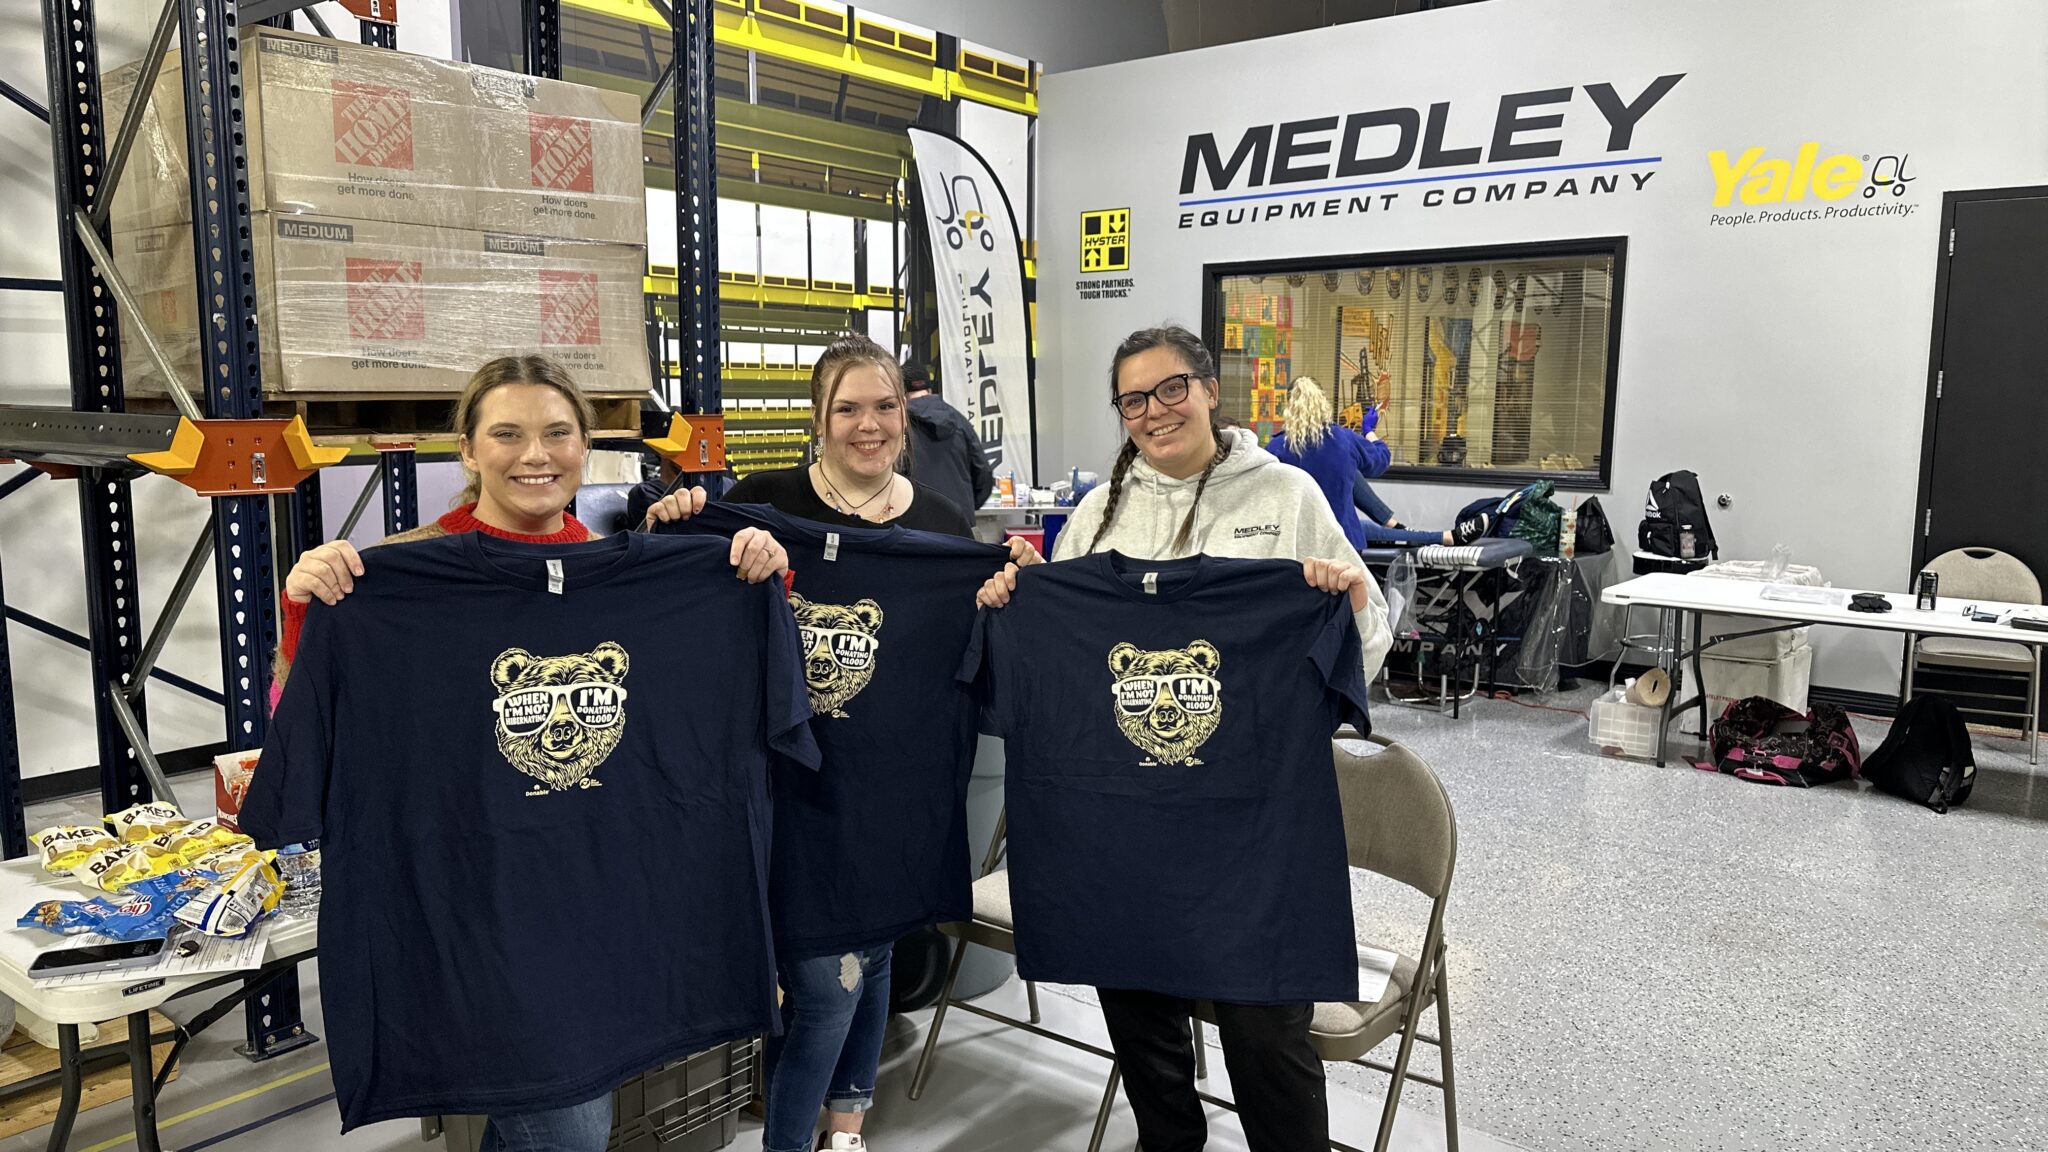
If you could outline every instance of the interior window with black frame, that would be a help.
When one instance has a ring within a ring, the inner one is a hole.
[[[1357,430],[1372,420],[1393,453],[1389,476],[1487,484],[1548,478],[1563,487],[1605,488],[1608,480],[1625,239],[1605,238],[1507,247],[1210,266],[1204,312],[1206,338],[1218,356],[1223,413],[1266,438],[1283,429],[1286,389],[1297,376],[1315,377],[1330,392],[1341,422]]]

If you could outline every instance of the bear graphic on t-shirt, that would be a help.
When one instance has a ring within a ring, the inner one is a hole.
[[[820,716],[847,717],[842,707],[860,693],[872,679],[879,652],[878,633],[883,621],[883,610],[873,599],[862,599],[850,606],[817,603],[793,593],[789,599],[801,633],[805,675],[813,712]]]
[[[592,774],[608,758],[623,737],[627,691],[623,685],[630,663],[628,653],[617,643],[604,641],[588,652],[559,656],[537,656],[522,648],[507,649],[493,661],[489,675],[498,694],[493,703],[499,749],[512,766],[541,783],[529,795],[599,786]]]
[[[1128,643],[1120,643],[1110,651],[1108,665],[1116,679],[1113,685],[1115,719],[1124,736],[1159,764],[1200,765],[1194,753],[1213,735],[1222,715],[1221,684],[1215,675],[1220,665],[1220,652],[1208,641],[1196,640],[1183,648],[1145,652]]]

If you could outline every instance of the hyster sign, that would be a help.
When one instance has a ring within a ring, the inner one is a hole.
[[[1426,108],[1396,107],[1253,126],[1242,133],[1226,155],[1215,133],[1196,133],[1187,138],[1180,190],[1179,229],[1392,210],[1405,193],[1378,189],[1463,181],[1462,187],[1422,189],[1412,198],[1424,207],[1615,192],[1646,187],[1661,156],[1617,157],[1631,149],[1638,125],[1685,74],[1661,75],[1631,98],[1608,83],[1587,84],[1582,90],[1606,125],[1605,158],[1558,164],[1530,164],[1562,157],[1563,141],[1541,135],[1562,128],[1578,89],[1569,87],[1512,93],[1499,97],[1487,143],[1449,143],[1453,104],[1441,101]],[[1469,170],[1431,176],[1441,169]]]

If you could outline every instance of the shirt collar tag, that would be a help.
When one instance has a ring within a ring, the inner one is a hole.
[[[835,562],[839,551],[840,535],[834,531],[827,534],[826,545],[823,555],[823,559],[828,562]]]
[[[1150,595],[1158,595],[1158,572],[1150,571],[1143,574],[1143,584],[1145,592]]]
[[[548,573],[548,590],[551,594],[560,595],[564,593],[564,572],[562,562],[557,559],[550,559],[545,562]]]

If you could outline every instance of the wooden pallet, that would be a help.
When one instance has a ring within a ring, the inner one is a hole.
[[[54,1082],[34,1091],[0,1101],[0,1140],[52,1124],[57,1113],[62,1086]],[[0,1089],[55,1070],[59,1064],[58,1052],[40,1045],[18,1028],[0,1046]],[[128,1061],[120,1059],[84,1073],[79,1112],[105,1105],[126,1102],[132,1097],[132,1080]],[[126,1018],[99,1024],[100,1039],[96,1047],[122,1044],[127,1038]],[[152,1010],[150,1014],[152,1035],[167,1035],[174,1027],[167,1018]],[[158,1068],[167,1056],[172,1042],[166,1040],[153,1046],[152,1057]],[[176,1080],[178,1073],[174,1068],[170,1080]]]
[[[317,443],[340,444],[451,439],[455,397],[448,394],[395,395],[387,392],[265,397],[262,416],[269,418],[303,417]],[[639,436],[641,431],[640,412],[641,394],[625,395],[592,395],[597,421],[592,431],[612,436]],[[138,396],[127,399],[130,411],[175,411],[167,396]]]

